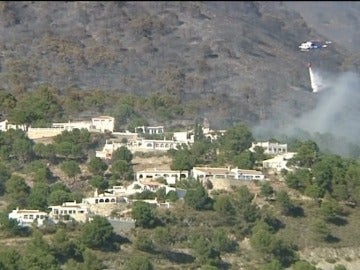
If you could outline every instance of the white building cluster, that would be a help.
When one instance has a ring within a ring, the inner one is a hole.
[[[198,179],[204,183],[208,180],[214,182],[225,179],[239,181],[262,181],[267,179],[261,170],[249,170],[227,167],[206,167],[194,167],[190,172],[159,169],[142,170],[135,173],[135,181],[127,187],[115,186],[102,194],[98,194],[97,189],[92,197],[84,198],[81,203],[71,202],[66,202],[61,205],[54,205],[49,207],[49,213],[36,210],[16,209],[9,213],[9,218],[17,220],[20,226],[30,226],[35,223],[40,226],[48,222],[53,223],[73,221],[86,222],[94,215],[102,215],[110,218],[112,211],[117,209],[119,205],[133,202],[128,196],[147,190],[156,191],[160,188],[165,188],[165,192],[175,191],[179,198],[183,198],[187,191],[174,188],[177,181],[189,178]],[[114,132],[114,118],[109,116],[92,117],[91,121],[83,121],[60,123],[53,123],[51,128],[30,128],[26,129],[25,125],[10,125],[7,120],[0,122],[0,131],[6,131],[10,129],[22,129],[27,132],[30,139],[55,136],[66,130],[70,131],[74,129],[86,129],[90,132],[109,132],[118,139],[107,140],[102,150],[96,152],[96,156],[105,159],[111,159],[113,152],[122,146],[127,147],[132,153],[141,152],[167,151],[171,149],[176,149],[183,144],[190,146],[194,143],[194,135],[193,131],[174,132],[172,139],[165,139],[160,140],[143,138],[141,134],[159,135],[164,134],[164,126],[142,126],[135,128],[136,133],[126,132]],[[289,170],[287,163],[296,153],[287,153],[287,145],[270,142],[254,142],[249,150],[254,151],[255,147],[264,147],[264,153],[273,157],[263,161],[263,169],[280,172],[283,168]],[[211,140],[215,140],[226,132],[225,130],[217,131],[212,130],[207,125],[203,129],[204,136]],[[145,202],[154,204],[160,207],[170,207],[169,204],[160,203],[155,200]],[[161,184],[158,179],[164,180]]]
[[[71,131],[74,129],[86,129],[90,132],[102,132],[100,133],[109,132],[113,132],[114,130],[115,121],[113,117],[107,116],[98,116],[100,117],[95,117],[90,120],[92,121],[77,121],[71,122],[71,121],[63,123],[53,123],[51,128],[40,128],[26,127],[26,125],[17,125],[11,124],[6,120],[0,122],[0,131],[6,131],[10,129],[20,129],[26,132],[28,137],[31,139],[35,139],[48,137],[52,137],[62,133],[64,130]]]
[[[50,212],[48,213],[43,211],[27,209],[20,209],[18,208],[9,213],[8,218],[16,220],[20,226],[33,226],[31,225],[41,226],[47,224],[56,224],[60,222],[66,223],[73,220],[75,221],[84,223],[90,220],[95,215],[101,215],[111,219],[111,210],[116,210],[122,205],[130,204],[137,200],[127,198],[131,195],[147,190],[155,192],[160,188],[165,188],[165,192],[166,194],[171,191],[175,191],[179,198],[183,198],[186,192],[181,189],[177,189],[163,184],[152,182],[138,182],[136,181],[127,187],[120,186],[116,186],[99,195],[96,189],[93,196],[84,198],[81,203],[73,202],[65,202],[61,205],[49,206]],[[153,200],[143,200],[156,206],[169,208],[171,204],[159,202],[155,199]],[[127,221],[133,220],[126,215],[122,218]],[[129,211],[125,210],[124,213]]]

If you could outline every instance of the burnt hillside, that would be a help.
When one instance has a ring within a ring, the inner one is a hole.
[[[311,92],[306,63],[310,61],[333,72],[346,68],[348,63],[347,52],[336,42],[330,47],[315,54],[306,54],[298,51],[298,43],[311,39],[325,38],[310,27],[301,15],[280,2],[9,2],[0,2],[0,87],[18,93],[29,91],[40,84],[48,83],[62,90],[75,86],[81,89],[113,90],[146,95],[157,91],[179,96],[184,102],[196,100],[199,107],[198,116],[207,117],[213,126],[221,127],[232,121],[244,121],[248,123],[257,123],[261,120],[276,117],[282,111],[294,116],[299,115],[315,106],[316,98]]]

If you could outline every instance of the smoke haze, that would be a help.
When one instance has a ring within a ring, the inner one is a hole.
[[[302,140],[307,139],[311,139],[315,141],[323,151],[326,150],[336,154],[348,156],[350,145],[360,147],[360,138],[359,140],[360,128],[359,122],[360,116],[360,77],[356,74],[351,72],[347,72],[335,77],[327,73],[326,78],[322,77],[322,81],[326,82],[327,87],[318,93],[314,93],[314,98],[317,98],[317,105],[313,110],[309,111],[294,119],[288,119],[286,110],[283,110],[277,119],[273,119],[254,128],[253,133],[255,137],[265,138],[265,136],[278,138],[285,137],[297,138]]]

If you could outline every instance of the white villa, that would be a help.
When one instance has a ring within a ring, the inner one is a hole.
[[[135,133],[153,134],[163,134],[164,132],[164,126],[140,126],[135,128]]]
[[[100,117],[96,117],[92,118],[92,126],[97,130],[98,130],[103,133],[107,131],[110,132],[114,132],[115,121],[114,117],[106,116],[98,116]]]
[[[234,179],[238,180],[242,180],[246,181],[251,180],[265,180],[265,176],[264,175],[261,171],[253,170],[245,170],[236,168],[231,170],[234,174]]]
[[[265,149],[264,153],[266,154],[275,155],[280,154],[287,153],[287,144],[283,144],[267,142],[259,142],[255,143],[252,143],[252,145],[249,150],[253,152],[256,151],[253,149],[257,146],[261,147]]]
[[[114,204],[118,201],[116,196],[110,193],[98,194],[98,190],[96,189],[93,197],[88,197],[83,199],[82,202],[84,204],[88,204],[92,205],[99,204]]]
[[[20,210],[17,208],[7,215],[9,219],[14,219],[20,224],[18,225],[24,227],[28,226],[30,227],[35,222],[37,226],[39,226],[43,225],[46,220],[48,220],[48,213],[37,210],[28,210],[24,209]]]
[[[171,149],[176,149],[183,144],[191,145],[194,141],[194,135],[190,135],[186,130],[185,132],[175,132],[172,140],[165,140],[167,139],[160,140],[139,138],[138,136],[134,137],[132,133],[129,133],[129,136],[127,140],[106,140],[104,147],[101,151],[96,151],[96,157],[104,159],[111,159],[113,151],[123,146],[127,147],[132,153],[139,152],[149,152],[160,151],[165,152]]]
[[[234,179],[234,175],[231,171],[229,167],[225,168],[211,167],[193,167],[191,174],[192,177],[201,181],[205,180],[224,179]]]
[[[287,167],[287,162],[291,159],[293,158],[296,153],[292,152],[288,152],[274,157],[274,158],[266,160],[263,161],[263,168],[266,169],[272,169],[278,172],[279,172],[283,169],[290,170],[292,170]]]
[[[71,122],[71,121],[63,123],[53,123],[51,128],[39,128],[27,127],[24,124],[20,125],[11,124],[6,120],[0,122],[0,131],[6,131],[10,129],[20,129],[27,132],[27,136],[31,139],[35,139],[49,137],[53,137],[60,134],[65,130],[70,131],[76,128],[79,129],[86,129],[92,132],[101,132],[103,133],[107,131],[112,132],[114,131],[114,127],[115,121],[113,117],[107,116],[98,116],[100,117],[95,117],[90,120],[92,121],[77,121]]]
[[[201,181],[206,180],[226,179],[235,180],[264,180],[265,176],[260,171],[252,170],[245,170],[236,168],[232,169],[229,167],[225,168],[205,167],[194,167],[192,170],[192,177]]]
[[[107,116],[98,116],[100,117],[95,117],[90,120],[92,121],[77,121],[71,122],[71,121],[64,123],[53,123],[52,126],[54,128],[59,128],[63,130],[67,130],[70,131],[76,128],[79,129],[83,129],[98,131],[103,133],[106,131],[113,132],[114,130],[114,126],[115,120],[113,117]]]
[[[9,122],[6,118],[5,120],[0,122],[0,131],[6,132],[7,130],[12,129],[20,129],[24,131],[26,131],[26,125],[23,124],[19,125],[9,123]]]
[[[57,206],[48,206],[51,210],[50,214],[49,212],[49,217],[55,222],[53,223],[57,223],[60,221],[66,222],[67,221],[71,218],[78,222],[86,222],[88,219],[90,214],[89,207],[86,205],[82,203],[76,203],[76,201],[72,202],[65,202],[61,205]]]
[[[140,171],[136,172],[136,180],[139,181],[145,180],[146,181],[157,180],[155,179],[161,178],[165,179],[168,185],[174,185],[178,180],[188,178],[188,173],[187,171],[183,171],[165,170],[164,169],[160,170],[155,168],[156,169],[152,169]]]

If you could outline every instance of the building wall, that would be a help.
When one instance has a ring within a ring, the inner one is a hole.
[[[93,125],[95,129],[99,130],[102,132],[108,131],[113,132],[115,123],[114,118],[109,116],[102,116],[98,117],[92,118],[92,125]]]
[[[32,128],[30,126],[27,132],[27,137],[28,135],[29,139],[37,139],[42,138],[53,137],[58,135],[62,133],[63,129],[59,128]]]

